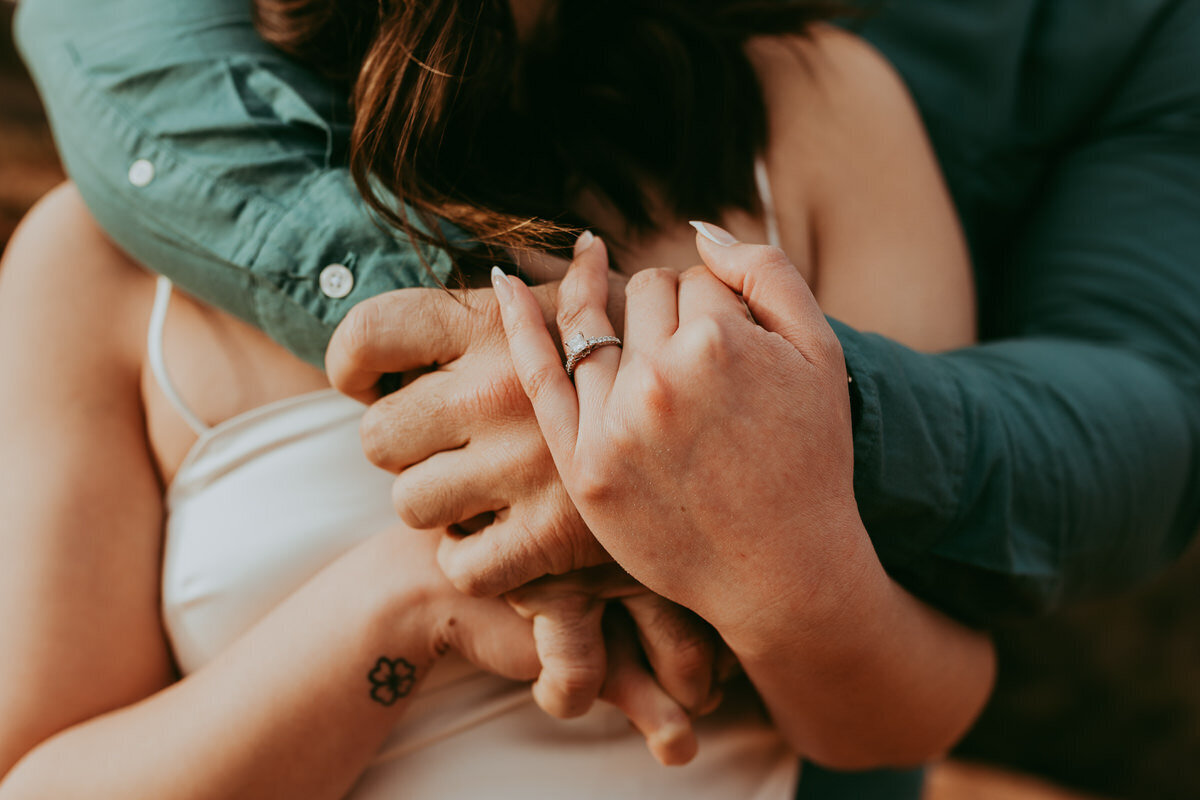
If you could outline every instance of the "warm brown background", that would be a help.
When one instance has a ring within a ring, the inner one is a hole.
[[[1147,589],[1127,597],[1086,606],[1036,624],[1009,628],[1000,632],[1001,680],[994,700],[974,732],[960,748],[960,757],[1008,766],[1112,798],[1139,800],[1192,800],[1200,797],[1200,554],[1195,554]],[[29,204],[62,178],[37,98],[11,46],[11,6],[0,1],[0,248]],[[930,800],[1066,800],[1070,797],[1031,780],[957,764],[933,773]]]

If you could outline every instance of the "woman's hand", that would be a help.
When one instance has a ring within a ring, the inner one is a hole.
[[[442,291],[409,288],[361,302],[338,329],[327,353],[330,378],[340,390],[373,404],[362,424],[364,449],[375,464],[397,474],[393,495],[398,513],[409,526],[442,530],[437,557],[442,570],[461,591],[486,597],[519,589],[522,611],[534,620],[544,666],[534,693],[540,705],[554,716],[569,717],[585,712],[600,694],[608,669],[600,619],[608,598],[607,589],[588,595],[580,576],[616,573],[588,569],[612,562],[587,528],[564,489],[527,398],[511,366],[506,339],[492,289],[468,291],[455,296]],[[678,606],[639,587],[639,595],[621,598],[637,625],[637,639],[661,686],[684,709],[693,714],[710,705],[713,667],[711,631]],[[375,386],[384,373],[427,372],[389,396],[378,398]],[[618,321],[623,317],[624,277],[608,273],[616,291],[606,312]],[[534,291],[549,318],[553,318],[558,286],[535,287]]]
[[[841,348],[802,278],[778,249],[737,244],[722,230],[700,225],[699,250],[708,266],[679,275],[661,270],[637,274],[628,286],[625,348],[601,347],[577,365],[573,387],[526,287],[499,274],[494,276],[514,363],[563,479],[586,522],[611,555],[646,586],[698,612],[715,626],[738,658],[780,730],[801,754],[841,770],[916,764],[943,753],[973,721],[990,689],[994,666],[990,642],[909,596],[883,573],[857,513],[852,487],[851,420]],[[606,253],[602,243],[584,238],[560,294],[559,330],[592,338],[613,334],[604,315]]]
[[[495,282],[514,362],[568,491],[596,537],[619,563],[650,589],[698,612],[726,635],[763,623],[762,613],[774,607],[794,607],[790,597],[834,611],[860,560],[851,556],[869,548],[852,493],[853,459],[847,379],[840,346],[804,281],[780,250],[697,238],[708,265],[681,274],[659,269],[636,274],[628,285],[624,350],[604,346],[578,364],[573,388],[531,293],[520,283],[500,275]],[[581,251],[560,289],[558,328],[566,338],[579,332],[590,338],[614,334],[606,314],[607,260],[604,242],[596,240]]]

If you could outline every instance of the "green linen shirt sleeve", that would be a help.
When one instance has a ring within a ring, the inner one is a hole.
[[[21,52],[40,88],[66,168],[99,222],[123,248],[191,293],[254,324],[310,363],[321,365],[331,331],[355,302],[393,288],[434,284],[412,244],[392,234],[370,216],[343,163],[348,119],[344,90],[326,84],[261,41],[254,30],[248,0],[24,0],[17,7],[16,32]],[[428,247],[424,258],[440,279],[451,267],[445,253]]]
[[[920,355],[885,340],[838,327],[857,387],[856,488],[864,519],[890,572],[918,594],[963,618],[982,622],[1125,586],[1176,556],[1194,534],[1200,514],[1200,57],[1200,3],[1164,3],[1124,69],[1075,140],[1044,175],[1006,261],[1003,279],[988,283],[995,294],[981,298],[991,329],[987,344],[946,355]]]

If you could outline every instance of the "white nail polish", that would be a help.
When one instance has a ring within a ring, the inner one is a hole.
[[[689,224],[702,236],[721,247],[728,247],[738,243],[738,240],[727,231],[722,228],[708,223],[697,221],[691,221]]]
[[[574,248],[574,255],[577,257],[591,247],[595,240],[595,235],[588,229],[578,238]]]
[[[497,266],[493,266],[491,273],[491,281],[498,298],[502,302],[508,302],[512,297],[512,288],[509,283],[507,275]]]

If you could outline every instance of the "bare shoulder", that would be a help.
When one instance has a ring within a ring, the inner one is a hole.
[[[839,155],[882,162],[898,155],[911,155],[914,145],[926,148],[923,124],[906,85],[889,61],[865,39],[833,26],[815,25],[809,35],[759,39],[751,46],[769,111],[773,157],[804,158],[812,178],[819,176],[822,167],[832,167]]]
[[[830,26],[816,26],[808,37],[779,37],[756,41],[751,51],[762,82],[771,126],[767,162],[786,244],[788,229],[807,231],[815,294],[825,311],[862,330],[881,333],[914,348],[937,351],[967,345],[975,338],[974,295],[969,257],[957,215],[918,110],[902,78],[883,55],[862,38]]]
[[[46,370],[64,375],[63,370],[86,370],[103,365],[106,370],[119,369],[127,375],[136,376],[142,360],[141,334],[144,330],[153,292],[153,278],[130,261],[101,231],[73,186],[67,183],[48,194],[31,210],[12,238],[0,268],[0,318],[5,338],[16,337],[25,353],[55,359],[55,364],[45,364]]]

